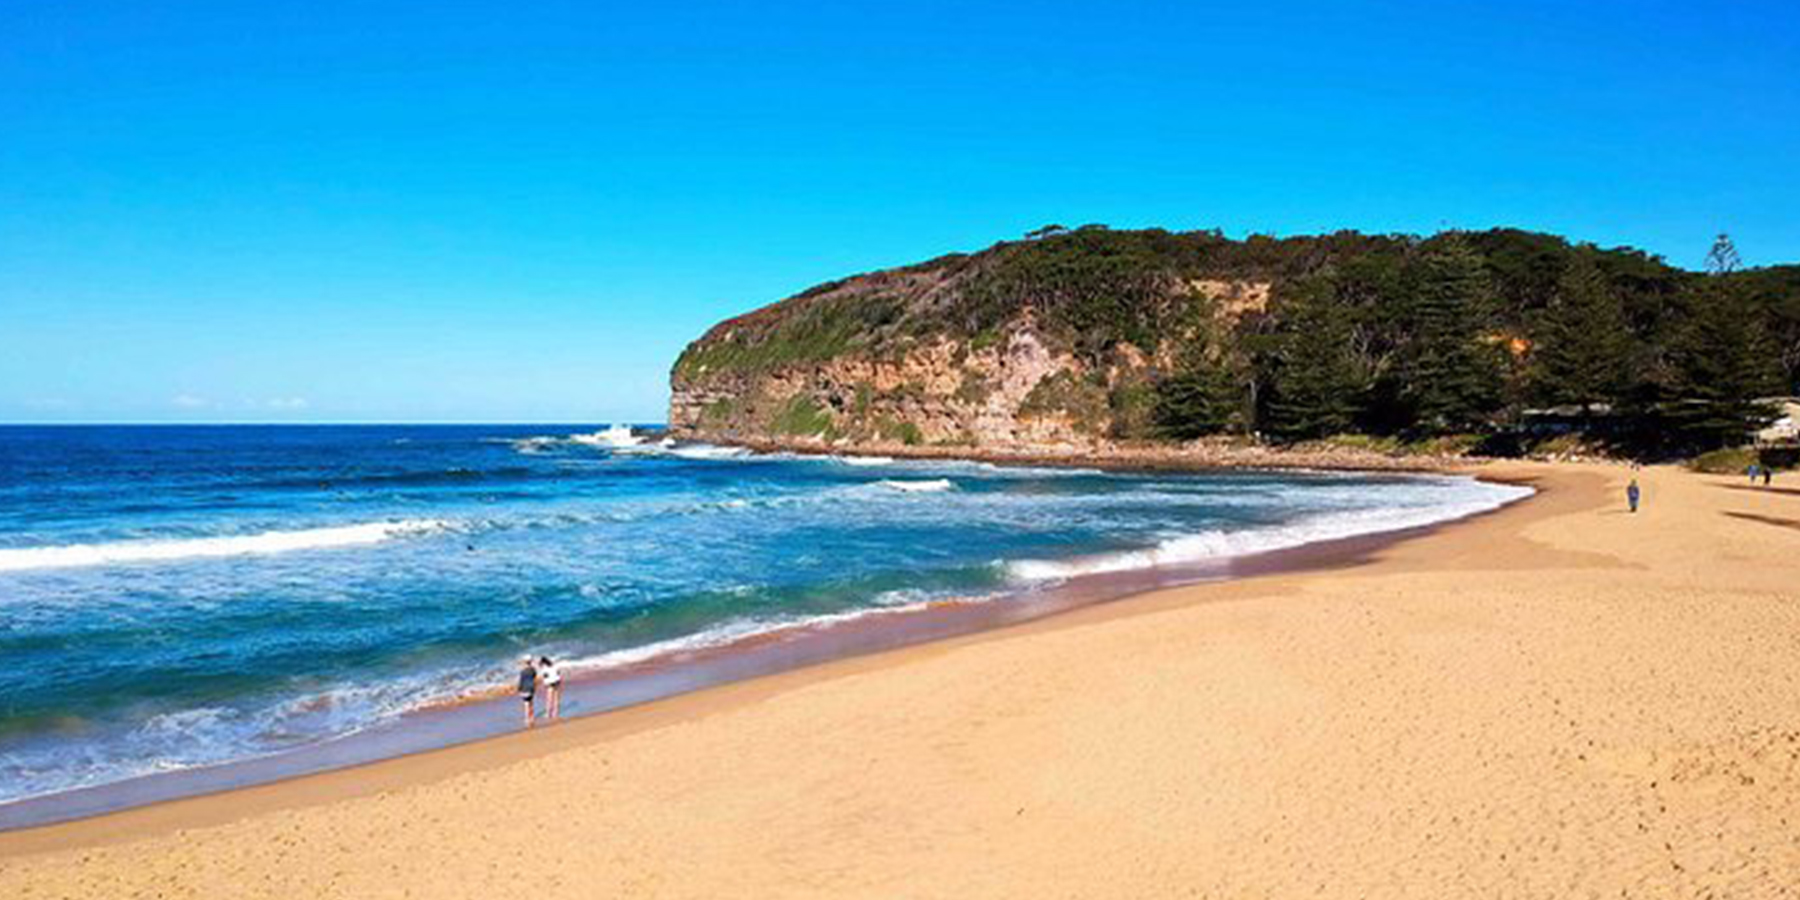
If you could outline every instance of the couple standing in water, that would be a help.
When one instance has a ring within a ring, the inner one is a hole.
[[[545,710],[547,720],[556,721],[560,716],[561,674],[557,665],[547,656],[538,657],[535,661],[531,656],[525,656],[518,674],[518,693],[523,703],[524,727],[531,728],[535,722],[535,697],[540,681],[545,693]]]

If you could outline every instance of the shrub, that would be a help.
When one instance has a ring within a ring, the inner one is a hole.
[[[701,416],[702,422],[712,425],[719,425],[728,422],[736,412],[737,404],[732,398],[721,398],[708,404],[702,409]]]
[[[1393,455],[1402,452],[1401,442],[1394,437],[1370,435],[1357,433],[1341,433],[1322,439],[1320,443],[1327,446],[1369,452]]]
[[[1109,414],[1109,398],[1105,389],[1064,369],[1040,379],[1020,404],[1019,415],[1028,417],[1053,415],[1059,413],[1068,414],[1072,426],[1089,433],[1099,433]]]
[[[966,371],[955,393],[956,400],[972,405],[978,405],[986,401],[992,391],[992,387],[984,376],[978,372]]]
[[[823,410],[809,397],[802,395],[790,399],[776,414],[770,426],[776,434],[799,435],[829,435],[832,430],[832,417],[829,412]]]
[[[1704,453],[1689,460],[1687,465],[1692,471],[1714,474],[1740,474],[1759,459],[1757,452],[1751,447],[1733,447],[1720,449]]]

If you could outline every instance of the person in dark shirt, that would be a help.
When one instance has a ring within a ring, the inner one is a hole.
[[[523,661],[522,667],[518,674],[517,690],[523,705],[524,727],[529,728],[534,725],[534,701],[537,679],[537,671],[530,656],[526,656]]]
[[[1640,500],[1641,493],[1637,478],[1632,478],[1626,490],[1626,493],[1631,514],[1637,512]]]

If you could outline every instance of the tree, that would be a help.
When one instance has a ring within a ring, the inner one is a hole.
[[[1481,259],[1473,252],[1461,234],[1451,233],[1439,239],[1425,252],[1407,310],[1411,334],[1402,372],[1402,398],[1411,406],[1413,430],[1429,433],[1465,432],[1482,429],[1502,403],[1502,350],[1488,341],[1492,327],[1491,290]]]
[[[1189,359],[1181,371],[1162,380],[1157,386],[1152,416],[1156,432],[1167,438],[1186,441],[1226,431],[1240,418],[1243,405],[1239,380],[1226,362],[1207,354],[1205,341],[1189,351]]]
[[[1553,300],[1543,316],[1532,356],[1530,375],[1534,396],[1549,404],[1580,404],[1587,412],[1597,403],[1617,404],[1627,389],[1632,346],[1622,302],[1588,253],[1579,253],[1570,260],[1557,283]]]
[[[1282,312],[1266,363],[1271,370],[1271,390],[1262,424],[1274,436],[1291,441],[1318,438],[1348,431],[1360,411],[1368,381],[1357,359],[1351,311],[1339,301],[1333,283],[1322,279],[1301,288]]]
[[[1690,291],[1688,321],[1671,347],[1675,373],[1672,400],[1665,405],[1665,415],[1684,444],[1690,449],[1702,450],[1742,444],[1773,417],[1768,409],[1755,401],[1778,389],[1777,357],[1768,338],[1765,321],[1740,283],[1727,277],[1732,269],[1722,266],[1702,278]],[[1728,251],[1729,239],[1721,239]]]
[[[1706,269],[1708,273],[1717,276],[1731,274],[1740,268],[1741,260],[1733,242],[1728,234],[1721,233],[1716,238],[1707,256]]]

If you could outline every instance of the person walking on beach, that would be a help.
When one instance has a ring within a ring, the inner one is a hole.
[[[1629,507],[1631,513],[1637,513],[1639,504],[1641,493],[1637,478],[1632,478],[1626,490]]]
[[[524,727],[529,728],[533,726],[535,718],[534,701],[538,674],[531,657],[527,656],[523,658],[522,667],[518,674],[517,690],[523,705]]]
[[[1748,478],[1750,484],[1755,485],[1759,474],[1759,467],[1756,463],[1748,464],[1746,471]]]
[[[1772,468],[1766,465],[1761,468],[1762,476],[1762,482],[1764,486],[1770,486],[1772,479]]]
[[[546,711],[548,720],[554,721],[560,718],[561,675],[559,667],[546,655],[538,660],[537,671],[546,690]]]

